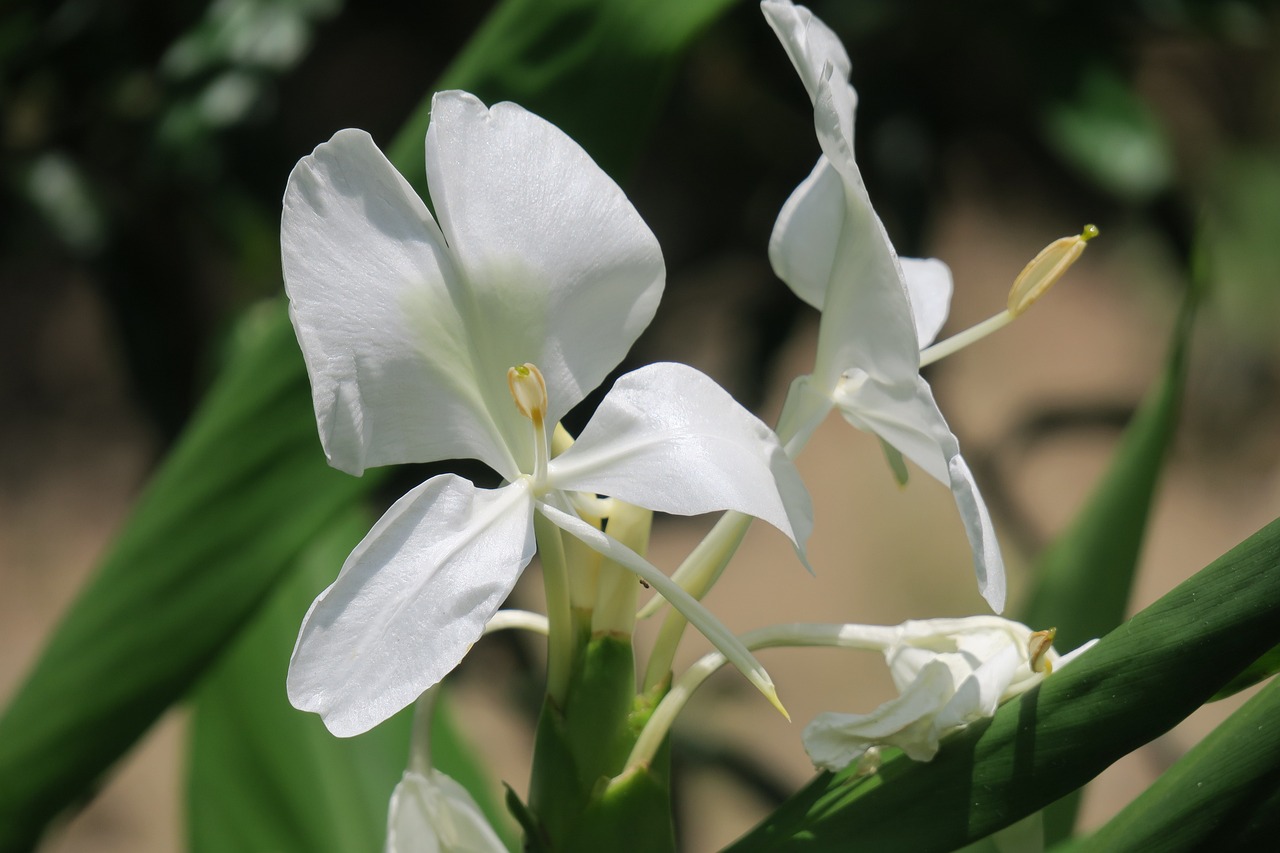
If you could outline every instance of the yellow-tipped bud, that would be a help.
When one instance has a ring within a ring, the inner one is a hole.
[[[1029,637],[1029,661],[1030,667],[1033,672],[1048,674],[1052,672],[1052,663],[1047,657],[1056,635],[1056,628],[1051,628],[1046,630],[1034,632]]]
[[[547,395],[545,379],[538,368],[530,362],[523,365],[512,367],[508,370],[508,380],[510,391],[519,411],[539,426],[543,423],[547,409]]]
[[[1048,245],[1032,260],[1023,269],[1016,279],[1009,293],[1007,307],[1011,315],[1018,316],[1028,308],[1061,278],[1082,253],[1088,241],[1099,235],[1099,229],[1091,224],[1085,226],[1079,235],[1061,238]]]

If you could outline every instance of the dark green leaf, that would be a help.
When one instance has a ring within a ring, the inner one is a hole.
[[[877,775],[861,780],[824,773],[730,849],[734,851],[951,850],[1005,827],[1082,785],[1120,757],[1165,732],[1198,707],[1222,685],[1280,639],[1280,524],[1277,520],[1102,639],[1096,647],[1028,693],[1002,707],[992,720],[981,722],[947,740],[932,763],[917,763],[901,757],[886,762]]]
[[[1034,572],[1031,594],[1021,616],[1023,622],[1036,628],[1058,627],[1057,647],[1069,649],[1108,632],[1124,620],[1152,504],[1165,456],[1173,442],[1187,370],[1187,351],[1198,302],[1198,288],[1188,291],[1175,328],[1165,371],[1158,386],[1151,392],[1128,428],[1106,475],[1070,529],[1040,558]],[[1080,802],[1076,793],[1051,806],[1045,822],[1046,838],[1051,842],[1070,836]]]
[[[1274,848],[1280,828],[1280,682],[1272,682],[1179,760],[1152,785],[1096,833],[1072,846],[1087,851],[1158,851],[1162,853],[1192,853],[1196,851],[1261,850]]]

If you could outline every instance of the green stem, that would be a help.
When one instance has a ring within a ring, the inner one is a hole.
[[[564,704],[573,667],[577,634],[571,610],[567,567],[561,530],[543,518],[541,514],[534,514],[535,534],[542,565],[545,595],[547,603],[548,637],[547,694],[554,702]]]

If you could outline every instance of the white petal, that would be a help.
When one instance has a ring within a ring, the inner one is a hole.
[[[934,725],[939,737],[963,727],[972,721],[992,716],[1016,674],[1023,659],[1015,645],[1009,644],[985,660],[957,685],[956,692],[934,718]]]
[[[732,663],[780,710],[786,713],[779,703],[772,679],[741,641],[699,602],[662,572],[633,551],[581,519],[546,502],[538,502],[537,509],[550,521],[594,550],[629,570],[652,587],[692,624]]]
[[[488,822],[475,800],[465,788],[444,773],[431,768],[426,775],[407,770],[394,790],[390,799],[386,853],[506,853],[506,848]]]
[[[815,109],[815,123],[824,152],[843,181],[845,200],[843,224],[825,298],[814,377],[828,390],[833,389],[841,373],[854,367],[884,382],[900,382],[909,380],[919,372],[919,346],[916,325],[898,256],[869,199],[853,155],[852,140],[842,122],[832,88],[827,80],[820,87],[820,96]]]
[[[768,521],[802,547],[812,528],[812,509],[802,480],[771,430],[706,375],[683,364],[663,363],[646,366],[619,378],[573,446],[550,463],[549,482],[557,489],[606,494],[652,510],[687,515],[732,509]]]
[[[343,130],[297,164],[285,192],[281,231],[282,260],[291,316],[307,364],[322,445],[332,465],[355,475],[372,466],[463,457],[479,458],[510,478],[518,475],[502,437],[472,381],[471,342],[456,304],[459,282],[440,231],[421,200],[363,131]],[[505,395],[505,365],[499,378]]]
[[[926,761],[935,755],[938,747],[937,736],[933,730],[932,718],[953,695],[955,686],[950,670],[942,662],[933,662],[922,669],[916,679],[897,697],[883,704],[870,714],[858,715],[829,712],[818,715],[805,729],[803,735],[804,746],[815,765],[834,771],[842,769],[862,755],[871,746],[887,744],[902,748],[912,759]]]
[[[909,296],[916,327],[920,349],[924,349],[935,340],[948,316],[953,289],[953,278],[945,262],[935,259],[898,258],[899,259]]]
[[[800,76],[812,101],[816,97],[817,81],[827,63],[832,65],[834,76],[847,81],[851,70],[851,62],[841,41],[826,25],[806,8],[778,0],[764,0],[761,5],[766,20],[775,32]]]
[[[320,713],[331,733],[346,737],[364,732],[401,710],[453,669],[479,637],[534,553],[531,493],[524,479],[497,490],[480,490],[461,477],[443,475],[432,478],[396,502],[350,555],[336,581],[315,600],[306,616],[291,660],[287,683],[289,698],[296,708]]]
[[[970,471],[960,454],[958,442],[943,419],[927,383],[916,374],[913,382],[884,384],[866,377],[854,378],[839,387],[835,400],[842,414],[855,426],[878,435],[934,477],[951,488],[973,551],[980,592],[997,613],[1003,609],[1006,594],[1003,562],[990,517]]]
[[[792,193],[780,212],[771,235],[768,250],[773,271],[804,301],[818,310],[822,310],[836,257],[839,241],[844,228],[845,200],[843,179],[823,154],[811,173]]]
[[[428,181],[436,213],[470,291],[464,318],[477,356],[494,374],[504,396],[506,368],[530,361],[538,366],[546,379],[549,397],[548,423],[554,423],[601,382],[620,361],[653,316],[665,283],[665,267],[656,240],[621,190],[578,145],[556,127],[511,102],[487,108],[472,95],[455,91],[436,94],[426,144]]]

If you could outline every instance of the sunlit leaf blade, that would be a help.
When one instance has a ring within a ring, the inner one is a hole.
[[[1198,285],[1187,290],[1174,330],[1165,369],[1158,385],[1151,391],[1125,433],[1109,470],[1071,526],[1039,560],[1034,571],[1030,595],[1020,620],[1037,628],[1057,627],[1057,648],[1069,649],[1108,632],[1124,620],[1163,461],[1173,442],[1187,370],[1187,352],[1200,294]],[[1079,805],[1079,795],[1071,795],[1050,808],[1045,821],[1046,838],[1051,842],[1070,836]]]
[[[1085,851],[1155,851],[1177,853],[1207,850],[1261,850],[1274,848],[1280,821],[1280,682],[1273,681],[1179,760],[1152,785],[1096,833],[1071,845],[1069,849]]]
[[[380,476],[376,470],[357,480],[327,469],[319,449],[305,373],[281,303],[264,308],[245,334],[248,341],[228,364],[164,465],[103,565],[66,616],[0,722],[0,851],[29,849],[56,813],[87,796],[105,771],[167,707],[183,695],[247,621],[304,546],[343,508],[361,499]],[[445,77],[444,86],[478,91],[488,100],[515,99],[574,134],[603,166],[616,171],[636,157],[679,55],[703,27],[728,6],[728,0],[508,0],[500,5]],[[421,177],[428,97],[391,149],[392,160],[408,177]]]
[[[297,382],[301,365],[291,329],[280,304],[252,313],[240,327],[234,354],[183,438],[145,493],[132,519],[99,570],[63,620],[37,666],[0,721],[0,850],[28,850],[47,821],[68,803],[86,794],[99,775],[177,698],[187,690],[264,599],[279,576],[315,534],[369,485],[330,469],[320,453],[313,423],[297,414],[310,409],[306,386]]]
[[[305,853],[378,849],[384,841],[389,797],[407,763],[411,712],[403,713],[358,738],[340,739],[330,734],[316,715],[299,712],[290,705],[281,686],[303,614],[317,593],[332,580],[333,570],[367,531],[371,521],[363,511],[352,511],[315,543],[253,621],[199,686],[195,696],[188,775],[188,837],[192,853],[213,853],[258,850]],[[438,714],[435,743],[442,747],[433,757],[438,767],[473,790],[497,827],[504,818],[479,770],[459,743],[446,714]]]
[[[1019,699],[1007,704],[991,719],[946,740],[933,763],[915,763],[901,756],[885,763],[878,774],[861,782],[824,773],[730,849],[734,851],[951,850],[996,831],[1079,787],[1120,757],[1171,728],[1280,638],[1280,523],[1275,521],[1108,635],[1096,647]]]

